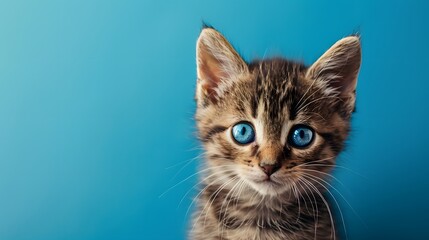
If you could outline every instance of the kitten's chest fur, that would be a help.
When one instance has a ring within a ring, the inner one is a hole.
[[[292,195],[285,195],[274,198],[262,198],[253,192],[242,192],[250,189],[235,189],[235,193],[241,190],[240,195],[234,194],[234,189],[226,189],[218,190],[223,186],[219,185],[208,186],[203,183],[201,196],[198,201],[197,210],[193,217],[194,221],[192,224],[191,239],[200,240],[222,239],[226,240],[247,239],[263,240],[306,239],[332,239],[336,238],[333,230],[329,213],[327,207],[320,196],[309,195],[307,199],[302,197],[298,200]]]

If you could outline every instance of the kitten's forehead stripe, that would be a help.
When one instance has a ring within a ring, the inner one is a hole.
[[[305,71],[305,66],[299,63],[288,61],[284,59],[272,59],[270,60],[258,61],[252,62],[249,66],[250,71],[254,73],[256,76],[254,83],[254,95],[251,100],[252,115],[256,118],[260,104],[260,100],[262,103],[264,116],[257,116],[257,117],[262,118],[266,126],[271,126],[266,130],[269,135],[278,135],[286,119],[293,120],[296,118],[297,112],[297,90],[299,78]]]

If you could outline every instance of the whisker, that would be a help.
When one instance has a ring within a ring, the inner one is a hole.
[[[231,168],[230,170],[226,170],[221,172],[216,171],[216,172],[211,174],[195,184],[189,189],[181,199],[178,205],[178,207],[179,207],[181,203],[182,203],[184,199],[190,192],[191,191],[198,185],[199,185],[208,179],[218,174],[228,173],[229,172],[233,172],[233,171]]]
[[[244,179],[241,184],[239,189],[238,196],[236,199],[235,203],[235,207],[239,206],[238,205],[239,198],[241,195],[246,183]]]
[[[331,174],[321,171],[313,169],[303,168],[302,168],[299,170],[306,171],[307,171],[319,173],[331,178],[335,180],[343,186],[345,186],[340,180]]]
[[[182,169],[184,169],[191,163],[197,159],[198,159],[205,155],[205,153],[202,153],[197,156],[191,159],[184,165],[180,168],[172,178],[173,179],[175,179],[180,172],[184,170]]]
[[[346,239],[348,239],[347,235],[347,231],[346,228],[343,214],[340,206],[336,198],[335,197],[327,187],[323,184],[316,179],[318,178],[314,178],[314,176],[309,174],[303,173],[308,179],[310,179],[324,188],[333,199],[339,211],[343,227],[345,235],[346,235]]]
[[[351,209],[356,216],[366,225],[362,218],[359,216],[355,210],[351,205],[340,191],[327,181],[322,178],[316,177],[318,176],[310,175],[311,176],[315,178],[320,180],[321,181],[326,184],[340,195],[340,196],[346,203]]]
[[[236,183],[234,185],[229,191],[225,197],[225,198],[221,205],[220,212],[221,213],[223,212],[223,216],[222,225],[220,225],[221,229],[220,230],[220,235],[222,239],[223,233],[223,232],[225,225],[225,220],[227,216],[226,216],[228,209],[229,204],[233,198],[229,199],[229,195],[232,193],[233,196],[235,191],[235,190],[238,185],[244,180],[242,179],[241,179]],[[222,210],[225,203],[226,200],[227,202],[227,204],[224,210],[224,211]]]
[[[316,213],[316,215],[315,217],[313,216],[315,220],[315,222],[314,229],[315,227],[314,239],[316,240],[317,236],[317,230],[319,218],[319,211],[316,198],[313,193],[314,192],[309,189],[308,189],[310,192],[314,201],[314,206],[307,191],[307,188],[304,186],[302,186],[300,181],[295,182],[298,184],[299,184],[304,191],[308,198],[311,204],[313,212],[313,214]],[[305,198],[303,198],[307,209],[308,211],[308,207]]]
[[[199,155],[190,159],[189,159],[182,161],[179,162],[164,168],[165,170],[169,170],[170,169],[181,165],[186,163],[190,161],[193,161],[194,158],[198,158],[200,156],[204,154],[199,154]]]
[[[305,166],[308,165],[315,163],[321,162],[329,160],[334,159],[334,157],[329,157],[327,158],[315,160],[309,161],[311,162],[306,162],[296,165],[295,167]]]
[[[221,177],[217,178],[210,183],[206,185],[203,189],[201,189],[198,193],[193,199],[189,205],[186,212],[185,216],[187,216],[191,207],[203,192],[207,190],[209,187],[215,185],[219,180],[223,180],[220,178]],[[228,177],[230,177],[230,175],[225,176]]]
[[[322,96],[324,97],[320,97],[311,101],[307,103],[303,106],[298,109],[297,112],[298,113],[302,110],[304,109],[311,104],[315,102],[319,101],[323,99],[335,98],[340,99],[339,97],[331,96]]]
[[[301,102],[302,100],[306,95],[311,88],[314,84],[316,81],[312,81],[312,82],[309,87],[308,87],[306,91],[299,100],[297,104],[298,108],[297,106],[298,110],[301,105]],[[307,101],[308,97],[304,100],[304,102]],[[319,89],[315,91],[316,93]]]
[[[220,192],[229,184],[234,181],[238,178],[238,176],[234,176],[236,177],[233,177],[224,183],[215,191],[214,190],[213,194],[209,197],[208,202],[209,203],[208,208],[207,206],[207,203],[206,204],[203,210],[201,211],[202,213],[205,212],[204,222],[204,226],[205,226],[207,218],[208,212],[209,211],[205,211],[206,208],[206,206],[208,210],[212,205],[214,201],[217,197]],[[198,221],[200,217],[198,217],[197,221]]]
[[[329,205],[327,201],[321,192],[317,188],[317,187],[304,177],[300,178],[300,179],[304,185],[306,185],[310,187],[318,194],[325,205],[329,214],[331,223],[331,227],[332,231],[331,234],[331,238],[333,237],[334,240],[336,239],[336,232],[334,223],[333,218],[332,212]]]
[[[369,179],[367,177],[349,168],[336,164],[321,164],[317,163],[315,164],[310,164],[308,165],[315,166],[328,167],[339,168],[350,171],[352,173],[356,175],[365,179]]]
[[[194,176],[203,172],[208,171],[214,169],[225,167],[226,166],[214,166],[216,167],[212,167],[206,168],[195,173],[180,181],[171,187],[169,188],[164,192],[160,195],[157,197],[160,198],[163,196],[172,189],[182,183],[186,181]]]

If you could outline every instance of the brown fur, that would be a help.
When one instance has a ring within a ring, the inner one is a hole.
[[[198,208],[194,216],[190,234],[190,239],[264,239],[268,240],[285,239],[334,239],[337,234],[329,203],[325,198],[327,180],[348,135],[351,115],[354,109],[356,81],[361,59],[359,38],[355,37],[348,37],[339,41],[321,57],[318,61],[308,68],[302,64],[278,58],[245,63],[223,36],[213,28],[204,28],[197,42],[197,68],[198,78],[196,98],[197,102],[196,118],[199,135],[205,150],[205,161],[201,176],[201,190],[198,196]],[[288,141],[289,130],[297,124],[304,124],[311,127],[315,133],[314,141],[305,149],[293,148]],[[246,145],[237,144],[232,140],[231,129],[239,121],[246,121],[252,124],[256,133],[255,141]],[[269,177],[262,171],[260,166],[280,163],[281,168]]]

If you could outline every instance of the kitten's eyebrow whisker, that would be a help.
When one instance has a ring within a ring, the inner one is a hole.
[[[322,119],[325,121],[327,120],[319,113],[318,112],[306,111],[307,114],[312,114],[317,115]]]
[[[312,96],[317,92],[320,91],[320,88],[315,91],[310,95],[306,98],[305,99],[303,102],[301,102],[308,92],[312,87],[316,81],[313,81],[307,89],[306,91],[300,99],[296,105],[297,107],[297,112],[300,112],[298,111],[303,103],[304,103]]]
[[[340,99],[339,97],[333,96],[322,96],[324,97],[320,97],[311,101],[307,103],[303,106],[298,109],[297,112],[298,113],[303,109],[304,109],[309,105],[315,102],[320,100],[325,99],[333,98]]]

